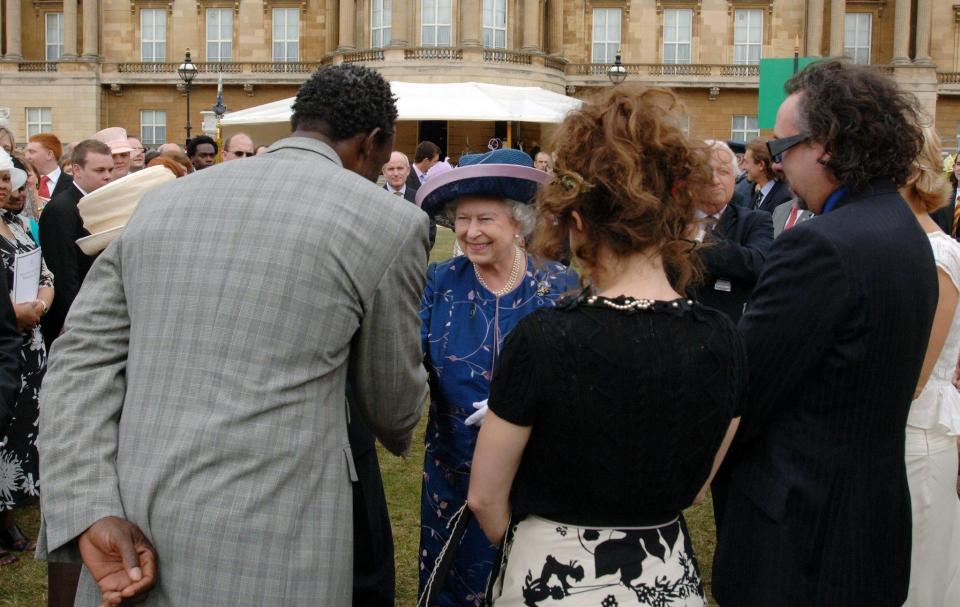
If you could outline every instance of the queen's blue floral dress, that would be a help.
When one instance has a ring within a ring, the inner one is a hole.
[[[426,287],[421,301],[422,343],[425,365],[429,374],[431,399],[425,442],[419,561],[420,587],[421,594],[439,554],[450,534],[447,523],[466,501],[471,465],[479,427],[463,424],[467,417],[476,412],[472,404],[487,399],[493,369],[504,339],[522,317],[539,308],[552,307],[563,294],[578,291],[577,273],[559,263],[539,261],[528,255],[526,270],[520,285],[510,293],[497,298],[479,283],[472,263],[464,255],[431,265],[428,270]],[[438,604],[444,607],[478,606],[482,604],[487,582],[497,550],[488,542],[476,521],[472,521],[462,541],[457,559],[450,571]]]

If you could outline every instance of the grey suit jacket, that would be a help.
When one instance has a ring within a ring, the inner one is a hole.
[[[777,238],[783,231],[796,199],[792,199],[790,203],[781,204],[776,207],[772,214],[774,238]],[[799,215],[794,226],[815,217],[813,213],[807,210],[802,210]]]
[[[75,538],[94,522],[107,515],[123,516],[142,528],[159,552],[159,579],[146,604],[168,606],[350,605],[352,559],[351,480],[355,478],[346,429],[345,385],[348,381],[365,423],[389,450],[399,454],[408,449],[427,389],[420,351],[418,305],[427,263],[427,216],[413,205],[399,204],[382,189],[345,169],[331,147],[308,137],[277,141],[264,156],[206,169],[148,193],[119,238],[97,259],[66,320],[66,330],[53,347],[41,397],[40,454],[43,480],[41,546],[53,559],[76,556]],[[77,605],[99,605],[99,592],[86,569],[81,579]]]

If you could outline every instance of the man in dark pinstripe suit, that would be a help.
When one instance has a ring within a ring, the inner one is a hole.
[[[922,363],[937,301],[937,276],[929,241],[896,189],[906,181],[922,143],[915,98],[900,92],[889,78],[840,60],[826,60],[812,65],[786,83],[789,96],[780,108],[770,151],[796,192],[819,217],[783,233],[772,246],[740,327],[745,336],[751,379],[739,433],[723,471],[729,480],[725,493],[714,497],[724,503],[714,567],[714,593],[722,607],[901,606],[906,598],[909,579],[911,515],[904,461],[905,422]]]

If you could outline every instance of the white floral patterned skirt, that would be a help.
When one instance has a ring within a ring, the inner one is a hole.
[[[698,568],[682,516],[660,526],[624,528],[580,527],[554,522],[534,516],[530,516],[511,526],[505,544],[500,568],[491,584],[489,598],[496,607],[575,607],[579,606],[606,607],[640,606],[659,607],[703,607],[706,603]]]

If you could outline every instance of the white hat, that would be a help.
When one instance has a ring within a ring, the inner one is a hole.
[[[5,171],[9,172],[13,191],[19,190],[27,182],[27,175],[25,171],[16,167],[13,162],[13,159],[5,149],[0,148],[0,172]]]
[[[97,132],[94,136],[94,138],[106,144],[110,147],[112,154],[132,153],[133,149],[130,145],[126,130],[121,127],[110,127]]]
[[[165,167],[159,166],[149,167],[116,180],[84,196],[77,205],[85,228],[92,234],[76,241],[85,254],[94,255],[102,251],[119,235],[140,201],[147,192],[163,184],[176,179],[175,175]]]

